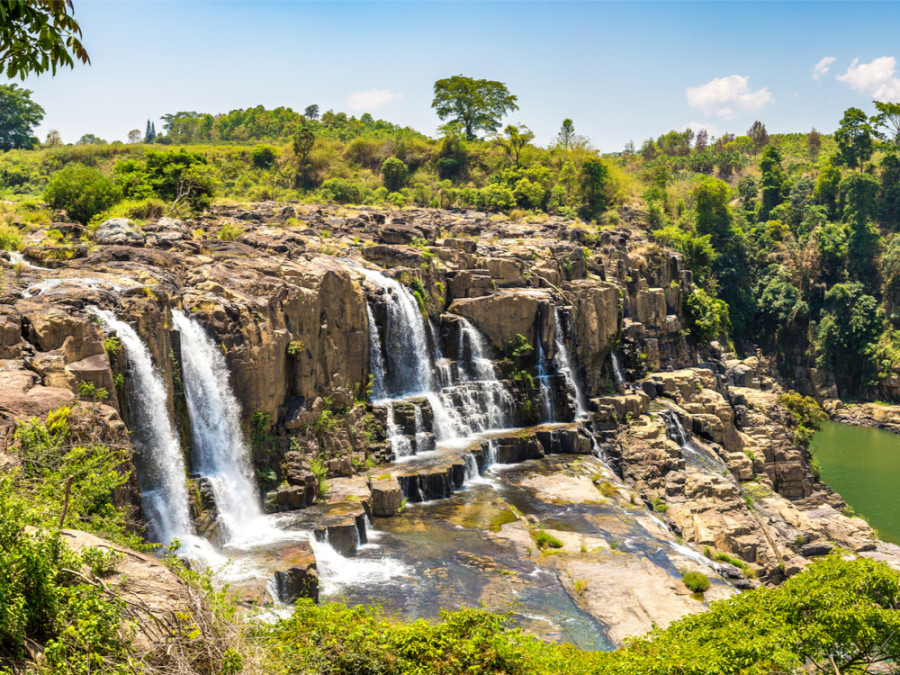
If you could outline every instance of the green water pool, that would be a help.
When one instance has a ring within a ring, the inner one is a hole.
[[[813,438],[810,447],[821,468],[822,479],[842,496],[847,503],[859,514],[864,515],[884,540],[900,544],[900,435],[874,428],[858,427],[828,421]]]

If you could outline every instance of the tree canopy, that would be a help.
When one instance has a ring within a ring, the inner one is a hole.
[[[0,5],[0,71],[5,70],[7,78],[19,77],[23,79],[30,74],[39,74],[50,70],[54,75],[59,66],[74,67],[75,60],[90,64],[90,59],[81,41],[81,30],[73,15],[73,0],[4,0]]]
[[[517,97],[509,93],[506,85],[498,81],[478,80],[458,75],[453,77],[436,81],[434,85],[434,97],[432,105],[440,118],[461,126],[469,140],[475,140],[477,131],[496,132],[503,116],[512,111],[518,110]]]
[[[30,98],[32,91],[25,89],[21,89],[15,84],[0,85],[0,150],[20,149],[33,147],[37,141],[32,135],[32,129],[40,123],[44,116],[44,109]]]

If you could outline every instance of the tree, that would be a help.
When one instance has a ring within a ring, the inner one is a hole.
[[[32,91],[25,89],[21,89],[15,84],[9,85],[0,85],[0,150],[21,149],[32,148],[38,141],[31,135],[33,127],[37,126],[44,117],[44,109],[30,99]]]
[[[121,192],[116,185],[97,170],[80,164],[74,164],[60,170],[52,175],[44,196],[50,206],[56,209],[64,209],[69,217],[83,224],[87,224],[93,216],[109,208],[121,198]]]
[[[769,143],[769,137],[765,125],[759,121],[754,121],[747,133],[747,136],[752,140],[754,152],[758,153],[761,149]]]
[[[147,121],[145,135],[145,143],[152,143],[156,137],[155,124],[148,119]]]
[[[763,152],[760,164],[760,170],[762,174],[761,193],[761,203],[759,215],[760,223],[768,220],[770,212],[785,200],[790,191],[791,183],[784,171],[781,164],[782,158],[776,146],[768,145]]]
[[[868,355],[881,333],[882,316],[875,298],[868,294],[861,283],[840,283],[831,287],[825,295],[825,312],[816,329],[813,341],[817,357],[816,361],[817,367],[827,367],[839,375],[847,377],[852,384],[859,384],[862,377],[872,368]]]
[[[534,139],[534,134],[526,125],[508,125],[504,130],[505,138],[501,141],[506,152],[508,158],[513,161],[514,166],[518,167],[522,150],[530,141]]]
[[[871,157],[874,148],[873,139],[874,131],[868,118],[863,111],[857,108],[850,108],[845,111],[839,127],[834,136],[838,145],[840,157],[845,164],[851,168],[858,168],[862,171],[865,161]]]
[[[404,162],[397,158],[393,157],[389,157],[382,162],[381,171],[383,178],[385,187],[391,192],[399,191],[405,184],[408,173],[408,167]]]
[[[496,132],[500,124],[500,119],[509,112],[518,110],[517,97],[510,94],[504,83],[496,81],[478,80],[458,75],[453,77],[436,81],[434,85],[434,97],[432,104],[440,119],[444,120],[448,118],[461,124],[468,139],[473,141],[476,137],[476,131]]]
[[[581,166],[581,186],[585,204],[582,208],[582,217],[586,220],[591,220],[601,215],[607,208],[609,201],[607,193],[610,179],[608,166],[600,158],[588,157]]]
[[[808,152],[811,158],[816,159],[820,151],[822,142],[820,133],[813,127],[807,136],[807,146]]]
[[[127,137],[129,143],[137,143],[141,142],[142,138],[141,133],[139,129],[134,129],[129,131]]]
[[[83,135],[76,143],[76,145],[103,145],[107,144],[107,141],[93,134],[89,133]]]
[[[565,150],[570,149],[574,140],[575,134],[574,125],[572,120],[566,117],[563,121],[559,132],[557,136],[557,145]]]
[[[48,133],[44,144],[49,147],[53,147],[62,144],[62,139],[59,131],[55,129],[51,129]]]
[[[296,165],[296,171],[295,182],[299,185],[308,185],[310,178],[310,172],[311,166],[309,160],[309,156],[315,144],[315,135],[311,127],[303,117],[300,129],[293,137],[292,142],[292,147]]]
[[[319,107],[317,104],[313,104],[306,107],[304,111],[305,117],[309,119],[314,121],[319,119],[320,112],[319,111]]]
[[[900,149],[900,103],[874,101],[878,114],[872,119],[877,131],[883,129],[883,131],[878,131],[878,135],[895,147]]]
[[[90,64],[89,57],[81,42],[81,29],[72,16],[74,9],[72,0],[4,0],[0,5],[0,71],[5,69],[7,78],[19,77],[23,79],[30,74],[39,74],[50,70],[55,75],[58,66],[74,67],[75,59]]]
[[[703,152],[707,146],[709,142],[709,137],[707,129],[701,129],[697,132],[694,145],[694,149],[698,152]]]

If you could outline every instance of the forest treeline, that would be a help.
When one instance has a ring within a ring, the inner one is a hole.
[[[623,226],[646,228],[651,238],[681,252],[698,285],[685,306],[693,332],[702,340],[737,341],[739,348],[755,345],[775,354],[787,377],[812,364],[832,371],[845,393],[875,392],[879,383],[900,368],[900,171],[900,105],[876,102],[870,116],[855,107],[846,111],[835,133],[771,134],[757,121],[743,135],[725,134],[711,139],[705,130],[674,130],[615,153],[601,154],[565,119],[555,140],[545,148],[534,144],[534,134],[524,125],[499,126],[500,115],[518,108],[502,84],[457,77],[436,82],[435,108],[439,110],[438,85],[451,100],[460,84],[498,88],[483,117],[468,119],[448,108],[436,139],[366,114],[358,118],[309,106],[302,114],[287,108],[256,107],[217,115],[185,111],[164,115],[160,134],[149,121],[145,133],[132,132],[133,144],[105,143],[90,134],[75,145],[64,145],[53,131],[37,148],[12,150],[0,155],[0,194],[14,199],[37,198],[83,222],[96,222],[112,213],[140,218],[148,200],[160,200],[177,209],[206,207],[213,198],[250,201],[291,200],[353,204],[477,209],[539,219],[551,214],[581,220],[597,228]]]

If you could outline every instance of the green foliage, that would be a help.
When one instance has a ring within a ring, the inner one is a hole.
[[[668,505],[663,502],[660,498],[656,497],[652,501],[652,506],[654,511],[660,513],[666,513],[668,510]]]
[[[848,108],[840,122],[840,126],[834,135],[838,147],[840,160],[852,169],[857,168],[862,169],[864,164],[871,156],[874,148],[873,137],[874,130],[870,124],[869,119],[863,111],[857,108]]]
[[[403,162],[395,157],[390,157],[385,159],[381,166],[381,171],[384,181],[384,185],[389,191],[394,192],[400,190],[405,184],[409,171],[407,165]]]
[[[13,226],[5,224],[0,224],[0,250],[15,251],[21,250],[24,246],[24,239],[20,230]]]
[[[520,358],[531,354],[535,350],[528,342],[527,338],[521,334],[517,334],[513,340],[505,340],[503,344],[503,349],[504,357],[508,360],[516,360]]]
[[[710,587],[710,582],[708,578],[705,574],[698,572],[688,572],[683,575],[682,580],[685,585],[694,593],[705,593]]]
[[[829,417],[814,398],[804,396],[792,391],[779,396],[778,402],[790,411],[798,425],[794,435],[794,442],[807,448],[812,436]]]
[[[79,384],[79,391],[81,396],[85,398],[91,398],[97,401],[106,400],[108,397],[108,391],[102,387],[97,387],[94,383],[86,381],[81,381]]]
[[[310,462],[310,470],[316,477],[319,487],[319,491],[320,495],[324,495],[327,491],[327,474],[328,470],[325,462],[321,456],[315,456]]]
[[[74,18],[74,8],[72,0],[31,0],[27,2],[18,0],[0,4],[0,42],[3,57],[0,63],[0,71],[5,69],[8,80],[18,76],[24,80],[29,74],[39,74],[50,70],[54,76],[59,65],[72,68],[76,59],[84,63],[91,63],[87,53],[81,42],[81,30]]]
[[[539,549],[543,550],[549,548],[556,549],[560,549],[564,546],[561,541],[541,528],[531,531],[532,537]]]
[[[723,301],[709,295],[703,288],[698,288],[684,298],[684,313],[690,327],[700,341],[707,342],[717,339],[720,334],[727,330],[730,324],[728,305]]]
[[[241,227],[233,223],[225,222],[220,227],[216,235],[216,238],[223,241],[234,241],[245,231]]]
[[[112,181],[95,169],[82,165],[71,165],[59,171],[53,175],[44,194],[46,200],[51,207],[65,210],[71,218],[83,224],[87,223],[96,215],[107,209],[121,199],[121,191]]]
[[[852,384],[859,384],[866,375],[871,374],[874,366],[869,357],[880,334],[882,321],[876,299],[867,293],[860,282],[836,284],[825,293],[822,318],[814,329],[812,343],[815,350],[817,366],[831,369],[836,375],[844,377]]]
[[[116,338],[111,336],[104,339],[104,348],[108,355],[115,355],[118,351],[121,345],[120,341]]]
[[[723,552],[715,551],[707,546],[704,550],[704,554],[707,558],[732,565],[740,569],[747,576],[751,578],[756,578],[756,572],[743,560]]]
[[[267,145],[257,145],[253,150],[251,154],[251,159],[254,166],[260,169],[270,169],[274,164],[278,156],[277,148]]]
[[[303,352],[305,348],[303,342],[300,340],[293,340],[288,343],[286,350],[289,357],[295,358],[300,356]]]
[[[0,152],[18,148],[31,148],[37,143],[37,139],[32,136],[32,129],[40,123],[44,116],[43,108],[31,100],[31,90],[21,89],[16,84],[0,85]],[[0,36],[6,33],[8,27],[0,17]]]
[[[252,447],[257,451],[272,441],[271,426],[271,417],[269,413],[258,408],[251,413],[250,426],[251,433],[250,438]]]
[[[457,125],[465,134],[468,140],[474,140],[478,130],[493,132],[498,129],[501,118],[509,112],[518,110],[517,97],[511,94],[503,83],[497,81],[479,80],[460,75],[436,81],[434,85],[434,98],[431,106],[442,120],[450,119],[448,125]]]

